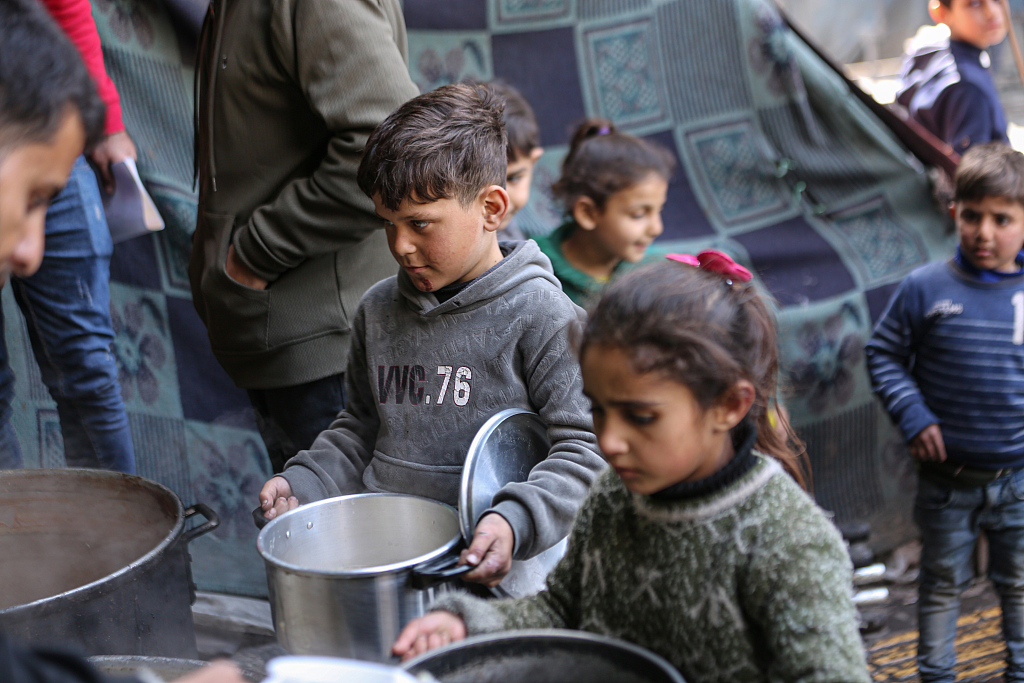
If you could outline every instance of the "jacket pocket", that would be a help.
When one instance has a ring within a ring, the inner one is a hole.
[[[274,347],[333,332],[349,330],[350,324],[341,304],[335,267],[335,253],[329,253],[306,260],[297,267],[284,273],[272,283],[268,337],[269,346]]]
[[[196,239],[202,239],[202,244],[197,246],[203,250],[203,266],[198,291],[213,352],[233,355],[262,352],[268,349],[269,312],[271,293],[266,290],[253,289],[234,280],[226,274],[226,258],[233,231],[234,217],[229,215],[205,213],[198,218],[203,225],[197,226]]]

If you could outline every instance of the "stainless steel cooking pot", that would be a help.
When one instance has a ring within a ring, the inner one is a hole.
[[[413,674],[427,672],[443,683],[617,683],[684,683],[684,679],[674,667],[661,657],[639,646],[614,638],[586,632],[555,629],[511,631],[475,636],[426,653],[406,662],[402,668]]]
[[[197,655],[191,604],[194,598],[187,542],[217,526],[217,516],[203,504],[184,509],[177,496],[162,485],[134,475],[90,469],[0,470],[0,568],[0,631],[21,642],[75,646],[87,655],[150,655],[195,659]],[[199,512],[209,521],[185,531],[185,519]]]
[[[457,512],[443,503],[409,495],[380,493],[344,496],[311,503],[286,513],[268,523],[257,537],[257,548],[265,561],[273,619],[280,644],[293,654],[322,655],[388,662],[392,645],[406,622],[423,614],[435,596],[454,577],[472,569],[468,566],[455,567],[463,542]]]

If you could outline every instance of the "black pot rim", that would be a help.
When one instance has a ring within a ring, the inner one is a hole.
[[[401,669],[414,674],[421,670],[430,672],[429,664],[450,654],[481,645],[489,644],[502,646],[518,642],[529,643],[554,640],[562,642],[595,646],[604,646],[628,653],[647,660],[667,674],[668,678],[678,683],[686,683],[677,669],[661,656],[641,646],[613,637],[585,631],[565,629],[521,629],[482,634],[468,637],[422,654],[401,664]]]

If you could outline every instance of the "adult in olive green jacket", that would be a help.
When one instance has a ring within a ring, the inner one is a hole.
[[[197,162],[200,180],[199,213],[189,269],[194,304],[206,327],[214,355],[237,385],[248,390],[276,472],[292,454],[307,447],[344,406],[343,380],[350,339],[350,318],[366,288],[397,270],[371,201],[359,191],[355,178],[364,143],[374,127],[403,102],[419,93],[407,71],[406,34],[399,0],[213,0],[201,36],[198,65]]]

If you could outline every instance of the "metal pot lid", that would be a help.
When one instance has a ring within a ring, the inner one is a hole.
[[[526,481],[531,470],[548,456],[550,444],[547,434],[547,426],[537,414],[526,409],[512,408],[497,412],[481,426],[469,447],[462,476],[459,504],[459,518],[462,531],[467,543],[471,542],[475,527],[483,513],[491,507],[495,494],[507,484]],[[529,560],[513,562],[512,570],[493,591],[500,597],[520,597],[533,594],[544,588],[547,575],[565,552],[566,542],[564,538],[560,543]]]

